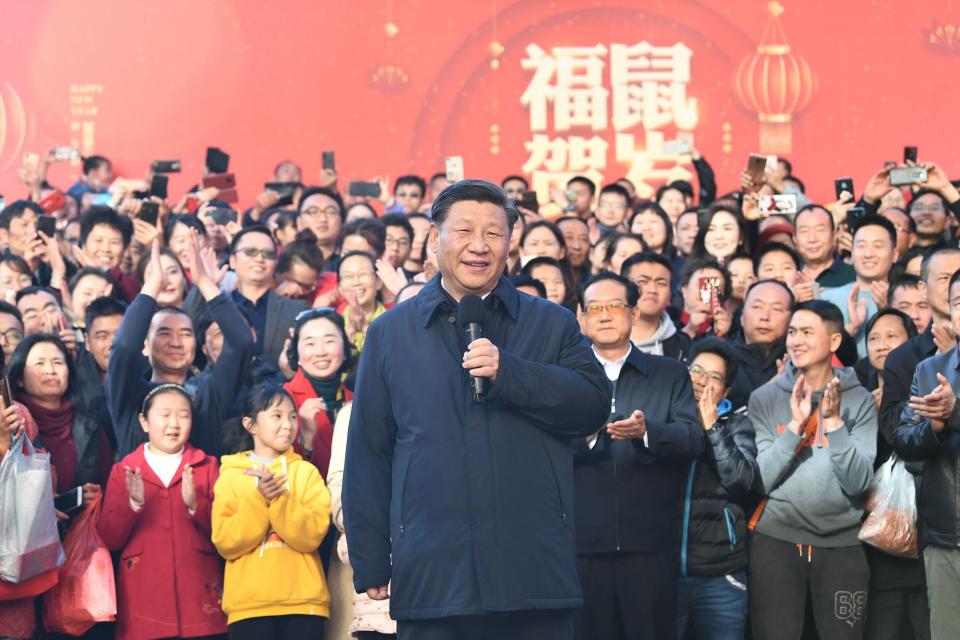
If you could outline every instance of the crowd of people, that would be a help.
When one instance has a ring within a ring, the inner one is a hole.
[[[546,457],[560,496],[561,521],[572,529],[577,556],[551,558],[546,565],[575,563],[582,598],[552,604],[491,594],[499,609],[573,608],[574,637],[586,639],[960,638],[960,412],[956,400],[960,382],[960,191],[935,162],[921,162],[926,182],[893,187],[888,165],[869,177],[861,194],[842,192],[834,203],[810,203],[798,171],[782,157],[758,179],[744,171],[736,192],[719,194],[709,162],[694,151],[698,187],[683,180],[661,186],[653,200],[641,200],[626,178],[599,185],[579,175],[538,205],[522,175],[499,180],[509,210],[502,280],[493,294],[520,321],[505,290],[544,299],[574,319],[592,350],[591,363],[610,383],[609,415],[598,424],[568,408],[564,378],[545,378],[508,397],[501,381],[488,398],[510,416],[538,403],[555,428],[547,445],[491,439],[465,432],[478,457],[495,445]],[[442,541],[462,535],[441,513],[480,503],[452,485],[444,502],[425,507],[417,487],[436,480],[410,470],[427,440],[393,448],[394,495],[378,495],[377,432],[354,433],[398,401],[370,378],[389,377],[392,359],[429,360],[427,345],[385,351],[377,320],[420,305],[425,323],[437,304],[457,319],[442,291],[438,238],[452,222],[435,204],[448,185],[445,174],[401,177],[379,197],[346,195],[344,182],[332,167],[310,180],[293,161],[280,162],[266,183],[291,185],[291,194],[267,187],[246,209],[223,201],[221,188],[196,186],[177,200],[150,194],[151,178],[115,177],[107,157],[84,157],[81,179],[69,188],[46,181],[55,152],[20,170],[23,192],[7,195],[0,216],[0,362],[14,402],[1,408],[0,455],[22,434],[51,456],[56,495],[80,488],[85,504],[102,510],[98,532],[115,559],[117,622],[93,627],[91,637],[395,638],[397,620],[470,613],[475,590],[486,603],[491,567],[456,556]],[[906,558],[859,541],[875,471],[895,454],[915,476],[920,553]],[[365,517],[363,501],[379,502],[400,520],[393,544],[439,549],[415,578],[392,582],[366,552],[387,540],[349,540],[345,532]],[[41,596],[0,599],[0,637],[41,637]],[[423,364],[421,378],[394,382],[419,406],[431,406],[447,387]],[[760,198],[786,192],[798,196],[797,213],[761,213]],[[437,590],[462,595],[468,608],[447,611],[430,598]],[[514,579],[524,584],[525,540],[513,549]],[[425,509],[437,527],[425,532],[414,520]],[[56,513],[64,535],[79,514]],[[354,438],[370,443],[369,468],[350,468],[368,460]],[[503,487],[520,501],[530,487]],[[430,580],[444,567],[451,573],[440,586]],[[564,504],[568,466],[574,501]],[[443,473],[461,472],[450,459]],[[588,422],[566,428],[573,415]],[[519,455],[508,464],[535,464]]]

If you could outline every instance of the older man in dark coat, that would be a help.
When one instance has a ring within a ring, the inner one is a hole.
[[[499,186],[469,179],[448,187],[433,204],[430,241],[436,253],[440,272],[415,298],[395,308],[371,324],[362,355],[348,440],[343,495],[347,538],[356,589],[380,600],[389,597],[400,638],[446,639],[478,637],[571,639],[571,610],[582,603],[575,560],[571,439],[584,437],[602,427],[610,407],[611,389],[573,315],[559,305],[518,293],[503,274],[516,212]],[[483,297],[483,338],[469,342],[456,317],[462,296]],[[470,375],[488,380],[485,403],[474,402]]]

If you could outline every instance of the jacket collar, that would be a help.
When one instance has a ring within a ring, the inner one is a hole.
[[[455,312],[458,306],[455,300],[445,291],[440,283],[441,276],[439,272],[420,292],[415,298],[419,318],[423,327],[427,327],[438,308]],[[498,299],[513,321],[517,319],[519,303],[519,294],[511,282],[505,276],[501,276],[497,285],[485,301],[489,301],[490,297]]]
[[[123,463],[132,468],[140,468],[143,479],[163,488],[163,483],[147,463],[144,451],[148,444],[144,443],[126,457]],[[168,488],[174,486],[181,478],[184,466],[188,464],[194,467],[203,463],[207,455],[201,450],[194,447],[188,443],[185,447],[179,466],[170,483]]]
[[[631,344],[631,348],[626,358],[624,365],[629,365],[646,376],[649,372],[649,361],[652,356],[641,351]]]
[[[949,366],[955,371],[960,370],[960,343],[958,346],[951,350],[948,362]]]

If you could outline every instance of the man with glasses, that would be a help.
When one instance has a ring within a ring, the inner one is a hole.
[[[909,401],[904,406],[899,423],[893,433],[893,449],[905,459],[923,461],[922,491],[917,505],[930,612],[931,631],[934,638],[955,638],[960,637],[960,558],[960,509],[956,498],[960,489],[960,465],[957,460],[960,449],[960,406],[957,401],[957,393],[960,388],[960,346],[954,346],[950,350],[922,360],[914,373]],[[950,319],[955,333],[960,334],[960,270],[949,279],[948,296]]]
[[[676,567],[676,525],[680,518],[684,484],[691,460],[696,459],[704,449],[704,433],[698,421],[690,378],[685,367],[674,359],[645,354],[631,344],[630,336],[640,294],[635,284],[623,277],[605,271],[585,282],[581,288],[580,324],[614,389],[608,423],[595,434],[574,442],[574,469],[578,570],[584,595],[584,607],[576,615],[577,638],[634,639],[658,640],[675,637]]]
[[[720,640],[742,640],[747,612],[747,520],[756,501],[753,494],[754,482],[759,473],[756,460],[757,449],[753,427],[744,410],[735,411],[727,398],[738,367],[735,353],[727,343],[715,338],[707,338],[693,344],[689,371],[701,425],[707,440],[706,450],[689,466],[680,532],[680,580],[678,585],[677,638],[685,638],[688,626],[693,627],[696,637]]]
[[[318,246],[321,250],[327,263],[327,271],[335,271],[337,258],[336,253],[338,239],[344,222],[345,210],[341,197],[334,191],[324,188],[313,188],[304,191],[299,204],[297,223],[298,232],[308,229],[316,236]]]
[[[0,346],[5,357],[5,361],[9,361],[12,354],[24,336],[24,329],[22,315],[18,308],[12,304],[4,301],[0,301]]]
[[[916,245],[927,251],[933,251],[948,245],[944,235],[949,219],[949,210],[947,201],[941,192],[932,190],[922,190],[917,193],[908,205],[908,213],[915,223],[917,232]],[[951,185],[954,195],[958,190]]]

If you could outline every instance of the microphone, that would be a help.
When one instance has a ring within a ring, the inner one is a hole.
[[[486,309],[481,298],[475,295],[466,295],[460,300],[458,314],[458,322],[460,326],[465,328],[468,342],[472,342],[482,337],[482,324],[485,319]],[[484,378],[472,376],[471,381],[474,402],[480,404],[484,403]]]

